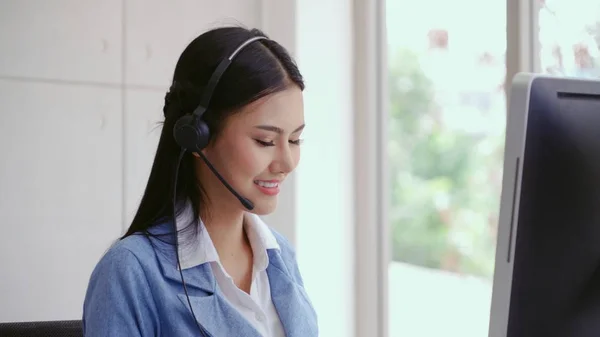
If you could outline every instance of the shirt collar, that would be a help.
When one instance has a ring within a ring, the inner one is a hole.
[[[193,218],[193,211],[191,207],[188,207],[177,217],[178,239],[180,243],[179,248],[179,256],[182,269],[188,269],[209,262],[219,262],[219,257],[215,247],[202,221],[200,222],[197,235],[194,235],[194,228],[184,228]],[[254,256],[254,266],[255,270],[260,271],[265,270],[269,264],[268,249],[280,249],[278,242],[268,226],[258,215],[247,212],[244,215],[244,228],[248,237]]]

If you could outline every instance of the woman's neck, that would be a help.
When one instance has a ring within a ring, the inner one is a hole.
[[[216,212],[211,211],[206,216],[202,218],[205,227],[218,253],[221,258],[230,257],[240,254],[240,252],[245,251],[248,241],[244,229],[244,216],[243,212]]]
[[[234,216],[224,213],[219,216],[214,215],[206,219],[205,226],[217,252],[222,266],[231,278],[237,287],[249,294],[251,286],[254,256],[251,245],[244,229],[244,214],[241,212]]]

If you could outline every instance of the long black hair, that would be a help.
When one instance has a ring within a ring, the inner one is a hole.
[[[190,203],[194,213],[191,225],[198,225],[200,216],[201,206],[207,202],[203,188],[194,171],[194,156],[186,151],[178,167],[181,149],[174,140],[173,129],[175,123],[182,115],[192,113],[199,103],[203,90],[220,61],[229,56],[241,43],[255,36],[267,36],[258,29],[249,30],[241,27],[223,27],[207,31],[193,40],[185,49],[178,60],[173,77],[173,85],[167,93],[163,110],[165,118],[150,175],[138,209],[132,222],[122,239],[136,233],[149,234],[149,229],[163,221],[179,214],[183,211],[183,203]],[[304,90],[304,81],[295,62],[284,47],[271,39],[262,39],[249,44],[236,56],[216,87],[208,108],[203,118],[210,128],[212,140],[218,137],[228,117],[235,113],[240,108],[265,96],[285,89],[293,84]],[[173,199],[180,200],[182,207],[173,206]],[[178,170],[178,181],[174,182],[175,170]],[[173,186],[175,182],[177,195],[173,196]]]

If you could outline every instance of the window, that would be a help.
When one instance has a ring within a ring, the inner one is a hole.
[[[447,0],[386,0],[388,58],[389,126],[388,154],[391,200],[389,212],[391,259],[388,270],[389,336],[487,336],[496,243],[496,231],[501,189],[506,103],[504,94],[506,38],[506,1]]]
[[[538,18],[539,26],[539,38],[540,52],[539,59],[542,73],[588,78],[600,78],[600,3],[596,0],[534,0],[538,2],[539,14]]]

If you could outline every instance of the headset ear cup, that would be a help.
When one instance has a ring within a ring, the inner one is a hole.
[[[201,121],[194,122],[194,115],[185,115],[179,118],[174,127],[174,137],[178,145],[190,152],[196,152],[205,148],[208,144],[210,140],[210,133],[208,125],[205,122]]]
[[[193,115],[185,115],[180,117],[175,124],[173,131],[175,140],[178,145],[186,150],[186,151],[195,152],[199,137],[198,132],[193,124]]]
[[[203,121],[199,121],[197,127],[197,138],[196,145],[199,150],[201,150],[208,146],[211,137],[209,128],[207,124]]]

